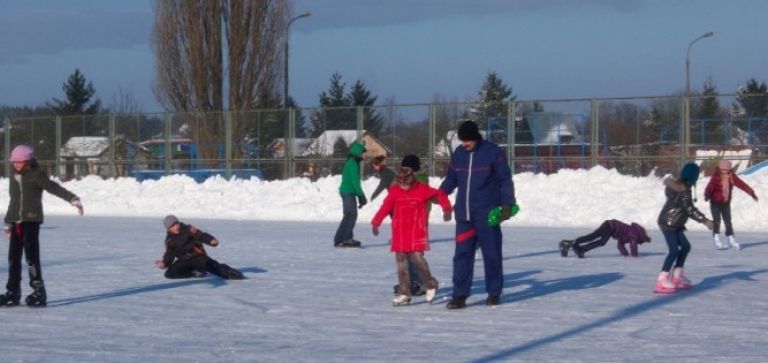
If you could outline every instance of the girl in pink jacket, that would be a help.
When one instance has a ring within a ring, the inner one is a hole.
[[[732,247],[739,251],[740,246],[736,241],[734,235],[731,218],[731,208],[730,206],[732,198],[734,185],[752,197],[754,201],[759,201],[754,191],[733,172],[730,161],[726,160],[720,160],[714,174],[705,189],[704,195],[705,201],[709,201],[713,220],[713,244],[716,249],[726,249]],[[720,239],[719,234],[721,216],[725,226],[725,233],[728,239],[728,244],[723,243]]]

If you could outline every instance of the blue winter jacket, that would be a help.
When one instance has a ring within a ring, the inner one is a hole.
[[[507,158],[502,148],[490,142],[480,140],[471,151],[467,151],[462,145],[458,146],[452,157],[448,172],[440,187],[446,194],[450,194],[458,187],[454,208],[456,221],[464,222],[472,220],[472,215],[476,218],[486,218],[489,211],[498,206],[516,204],[513,181]]]

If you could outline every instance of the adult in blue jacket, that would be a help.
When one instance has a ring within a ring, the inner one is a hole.
[[[508,219],[511,214],[511,206],[516,204],[514,189],[511,173],[505,153],[498,145],[483,140],[476,123],[470,120],[462,123],[458,129],[458,137],[461,142],[452,156],[448,172],[440,187],[446,194],[450,194],[458,187],[454,208],[456,224],[456,241],[453,262],[453,280],[454,288],[452,298],[447,305],[447,309],[460,309],[466,307],[466,299],[470,295],[476,249],[479,244],[483,257],[487,297],[486,305],[499,305],[503,286],[502,251],[502,234],[499,226],[488,226],[488,215],[491,210],[499,206],[503,207],[503,219]]]

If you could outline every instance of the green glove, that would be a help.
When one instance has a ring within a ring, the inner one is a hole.
[[[488,225],[494,227],[499,225],[505,220],[515,215],[519,212],[520,208],[516,203],[515,205],[505,206],[499,206],[490,211],[488,215]]]

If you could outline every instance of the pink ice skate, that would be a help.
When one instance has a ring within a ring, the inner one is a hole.
[[[673,269],[672,276],[671,280],[676,289],[687,289],[692,287],[692,284],[690,280],[686,278],[683,272],[683,267],[677,267]]]
[[[654,293],[665,294],[670,294],[675,292],[675,285],[670,280],[670,276],[669,272],[662,271],[659,275],[654,289]]]

